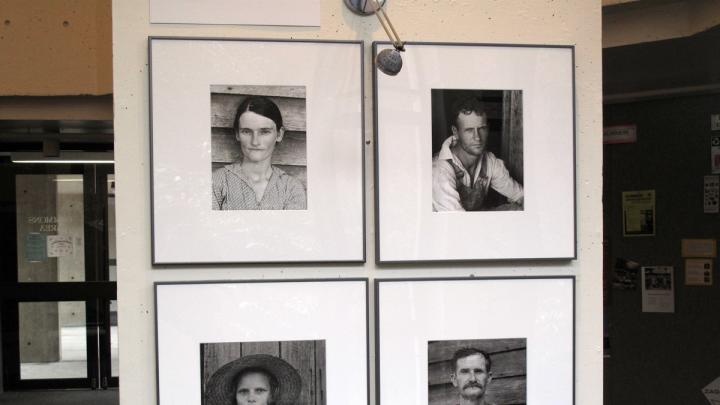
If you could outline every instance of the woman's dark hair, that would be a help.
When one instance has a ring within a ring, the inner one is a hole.
[[[253,373],[258,373],[264,375],[268,379],[270,386],[270,393],[268,405],[274,404],[276,398],[278,397],[279,385],[278,381],[275,376],[263,368],[259,367],[248,367],[239,372],[233,379],[233,382],[231,386],[235,391],[243,376]],[[235,398],[235,392],[233,392],[231,398]]]
[[[249,96],[237,107],[233,125],[234,132],[237,136],[239,133],[239,119],[242,114],[247,111],[250,111],[270,119],[274,122],[278,131],[283,125],[282,115],[277,105],[269,98],[262,96]]]

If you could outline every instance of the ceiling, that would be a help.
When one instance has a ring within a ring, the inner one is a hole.
[[[671,39],[690,36],[710,29],[720,24],[720,1],[716,0],[602,0],[603,10],[603,44],[604,48]]]

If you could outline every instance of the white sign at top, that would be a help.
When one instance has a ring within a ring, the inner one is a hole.
[[[290,26],[320,26],[320,0],[150,0],[150,23],[222,24],[255,25]]]
[[[615,126],[605,127],[603,133],[603,143],[607,144],[633,143],[637,142],[637,127],[634,125],[621,125]]]

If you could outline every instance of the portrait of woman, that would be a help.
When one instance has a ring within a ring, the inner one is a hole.
[[[233,141],[228,147],[239,149],[238,160],[212,170],[212,210],[303,210],[307,208],[307,198],[304,183],[273,163],[273,155],[286,135],[286,129],[283,123],[283,116],[279,107],[271,98],[259,95],[252,95],[247,97],[237,106],[232,123]]]
[[[297,370],[284,360],[278,357],[266,354],[255,354],[245,356],[230,362],[219,368],[209,379],[205,393],[205,405],[296,405],[302,389],[302,380]]]

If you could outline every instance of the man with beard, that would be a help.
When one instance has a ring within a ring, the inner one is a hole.
[[[491,368],[492,362],[490,356],[485,352],[481,350],[473,348],[463,348],[455,352],[453,359],[454,371],[450,376],[453,386],[458,388],[459,398],[455,405],[494,405],[486,400],[486,394],[488,386],[492,380],[492,375]]]

